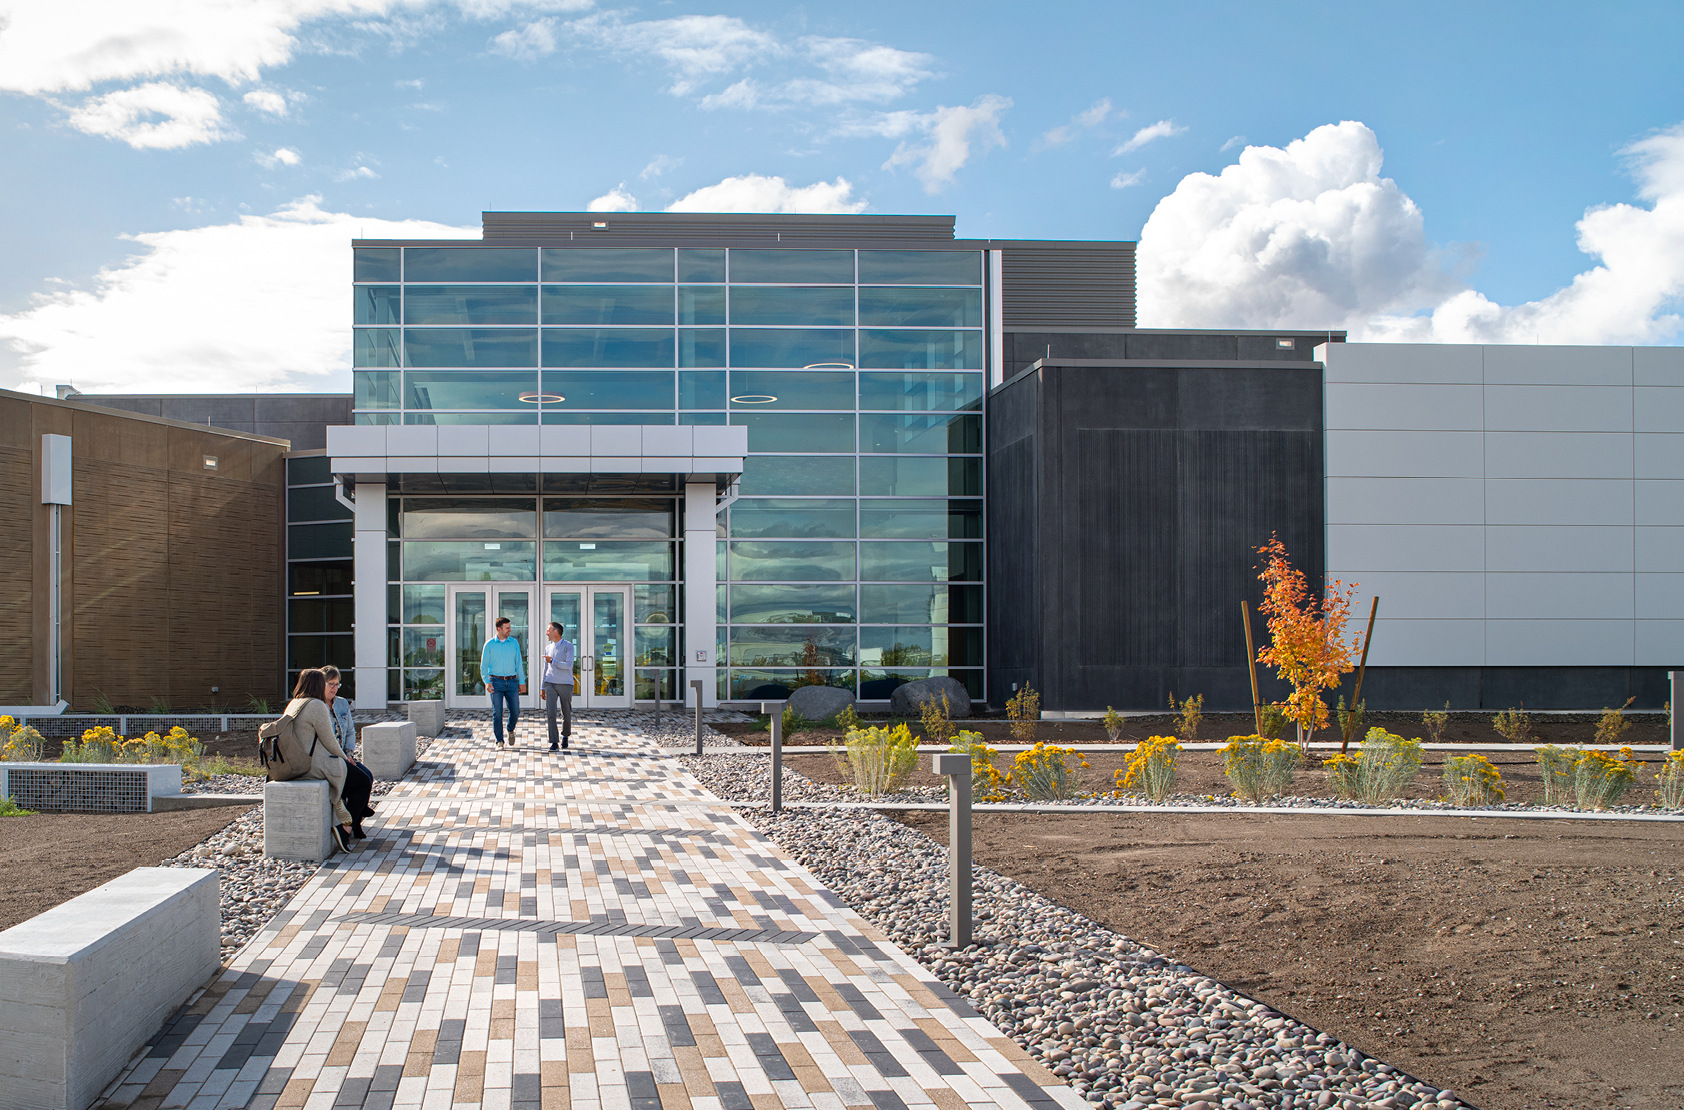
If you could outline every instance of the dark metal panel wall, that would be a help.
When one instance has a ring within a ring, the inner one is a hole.
[[[987,655],[989,700],[1002,705],[1010,695],[1012,682],[1039,682],[1041,634],[1041,578],[1038,565],[1038,508],[1039,458],[1037,430],[1040,380],[1030,375],[989,398],[987,413]]]
[[[991,395],[991,434],[1011,427],[1002,406],[1027,381],[1039,379],[1042,405],[1033,455],[1043,475],[1032,506],[1019,503],[1032,493],[1012,481],[1003,444],[991,443],[990,501],[991,597],[1010,597],[1031,589],[1041,600],[1039,670],[1033,679],[1050,709],[1157,708],[1170,696],[1205,693],[1208,708],[1244,709],[1250,702],[1239,601],[1258,598],[1255,549],[1276,531],[1313,582],[1322,575],[1321,383],[1318,369],[1052,367]],[[1006,657],[1004,646],[991,651],[991,698],[1004,700]],[[991,605],[991,620],[1014,618],[1009,604]],[[1029,541],[1006,532],[1035,520]],[[991,628],[991,644],[1000,645],[1012,634]],[[1041,577],[1024,579],[1030,565]]]
[[[1054,243],[1026,245],[1003,243],[1002,270],[1003,323],[1006,328],[1065,327],[1133,327],[1135,323],[1135,277],[1134,244],[1130,242],[1101,243]]]

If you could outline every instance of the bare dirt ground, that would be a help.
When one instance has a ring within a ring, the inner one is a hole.
[[[1637,1110],[1679,1110],[1684,1093],[1684,826],[1632,823],[1552,823],[1448,817],[1359,817],[1247,815],[1064,815],[984,813],[975,822],[975,860],[1427,1081],[1455,1090],[1486,1110],[1627,1107]],[[901,820],[945,843],[946,814],[904,813]]]
[[[1233,790],[1223,773],[1221,756],[1216,752],[1182,752],[1178,760],[1176,793],[1226,798]],[[1484,752],[1501,773],[1507,803],[1543,803],[1543,782],[1536,762],[1527,752]],[[1116,788],[1115,772],[1127,765],[1125,752],[1082,753],[1089,767],[1077,770],[1075,778],[1080,791],[1108,792]],[[841,783],[852,781],[827,753],[793,753],[785,757],[785,765],[818,782]],[[1444,753],[1428,752],[1421,770],[1405,792],[1405,798],[1436,800],[1443,796],[1442,774]],[[1320,763],[1324,753],[1313,753],[1305,769],[1297,775],[1291,793],[1304,797],[1331,798],[1338,797]],[[1638,780],[1622,800],[1622,804],[1653,804],[1655,800],[1655,777],[1663,761],[1658,754],[1645,758]],[[943,781],[931,773],[927,757],[909,777],[909,786],[939,786]],[[1009,753],[999,753],[994,763],[1003,772],[1010,767]],[[1068,757],[1069,766],[1079,767],[1076,757]]]
[[[224,827],[243,811],[240,806],[149,814],[39,814],[31,816],[0,817],[0,929],[8,928],[138,867],[153,866],[182,853]]]
[[[1596,714],[1577,714],[1557,716],[1533,716],[1532,723],[1537,743],[1568,745],[1591,744],[1595,732]],[[1040,720],[1035,738],[1050,744],[1083,745],[1111,743],[1102,723],[1096,720],[1064,721]],[[1452,715],[1443,735],[1443,742],[1487,745],[1507,743],[1492,727],[1492,713],[1462,713]],[[1196,738],[1202,742],[1223,742],[1231,735],[1252,733],[1255,729],[1250,714],[1207,713]],[[1627,714],[1631,726],[1620,738],[1620,744],[1663,744],[1670,741],[1664,713]],[[1174,735],[1177,719],[1170,714],[1126,718],[1119,742],[1132,744],[1150,735]],[[1429,739],[1419,713],[1373,712],[1366,716],[1363,727],[1380,725],[1407,738]],[[954,720],[958,728],[979,731],[990,746],[1014,742],[1006,718],[995,716]],[[711,726],[745,744],[769,744],[769,735],[762,723],[722,723]],[[822,744],[842,739],[842,730],[810,728],[785,737],[787,744]],[[1336,730],[1323,730],[1311,738],[1319,742],[1340,740]],[[864,724],[884,725],[892,723],[892,718],[861,718]],[[920,734],[919,721],[907,721],[915,735]]]

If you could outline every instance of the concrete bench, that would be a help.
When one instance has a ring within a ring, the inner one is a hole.
[[[429,737],[437,737],[445,727],[446,718],[444,702],[439,700],[407,702],[408,720],[415,725],[419,735]]]
[[[377,779],[394,781],[402,778],[415,763],[418,727],[413,721],[371,724],[363,727],[360,736],[362,760]]]
[[[325,860],[336,850],[330,828],[332,820],[329,783],[320,779],[300,779],[286,782],[267,782],[264,788],[264,856],[272,858],[303,860]]]
[[[142,867],[0,933],[0,1110],[84,1110],[197,988],[218,970],[220,938],[219,876],[216,870]]]

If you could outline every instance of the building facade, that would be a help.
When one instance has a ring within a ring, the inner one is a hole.
[[[1135,327],[1132,243],[956,239],[952,217],[486,213],[481,241],[359,241],[351,244],[353,392],[350,396],[76,398],[152,415],[288,433],[283,531],[269,576],[284,604],[284,682],[303,667],[337,664],[363,707],[434,697],[462,709],[486,704],[478,651],[498,615],[510,616],[529,662],[551,619],[580,644],[580,703],[601,708],[685,699],[698,682],[705,702],[759,703],[811,682],[843,687],[879,707],[902,682],[943,674],[996,708],[1027,682],[1053,714],[1162,708],[1170,695],[1205,694],[1209,710],[1251,703],[1241,602],[1257,603],[1256,548],[1277,535],[1307,575],[1359,582],[1357,621],[1381,598],[1364,696],[1370,708],[1576,708],[1664,702],[1667,671],[1684,657],[1684,350],[1350,344],[1336,331],[1160,331]]]

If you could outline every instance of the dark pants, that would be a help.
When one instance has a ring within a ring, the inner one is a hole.
[[[544,683],[550,744],[552,748],[558,746],[557,715],[558,702],[561,709],[563,723],[559,736],[560,740],[568,738],[571,732],[571,704],[573,693],[572,684]]]
[[[502,744],[504,736],[502,707],[506,703],[508,714],[508,739],[512,744],[515,734],[515,727],[519,713],[519,693],[520,679],[493,677],[488,681],[494,735],[497,742]]]
[[[353,831],[360,833],[362,820],[375,812],[369,805],[373,783],[373,775],[364,765],[351,759],[346,759],[347,774],[341,796],[346,809],[353,818]]]

